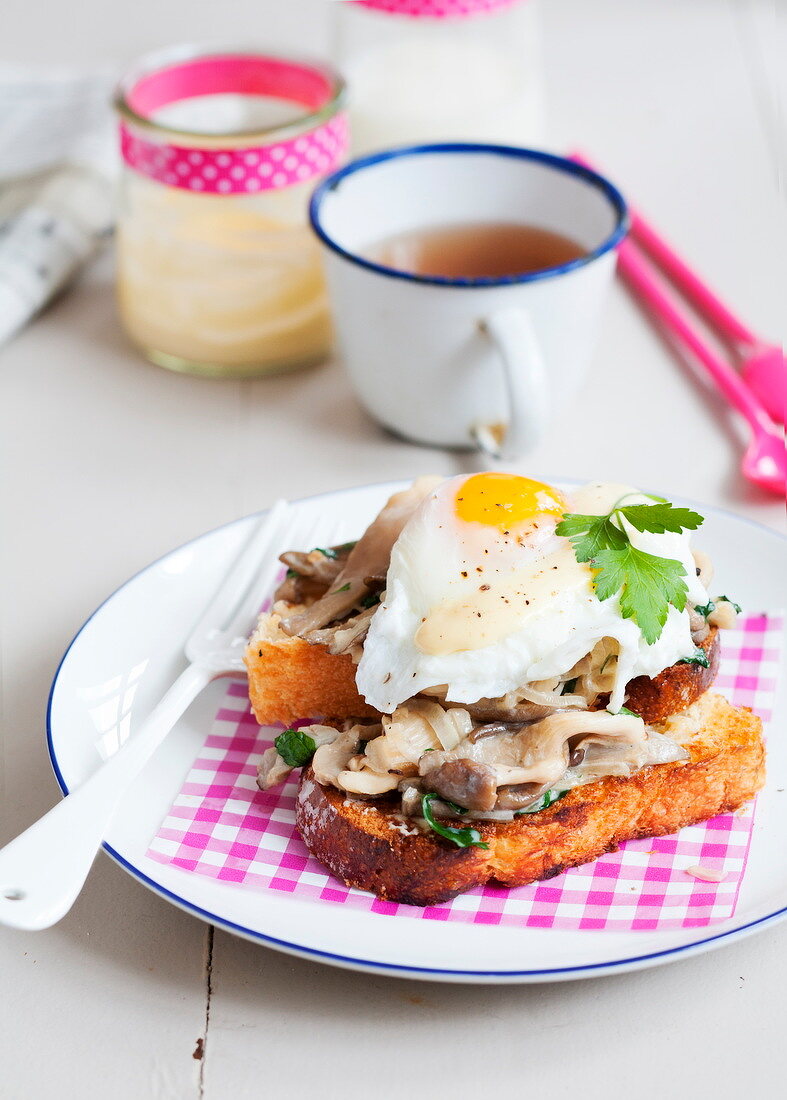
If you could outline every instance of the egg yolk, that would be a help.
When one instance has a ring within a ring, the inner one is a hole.
[[[561,516],[565,511],[566,503],[561,493],[550,485],[516,475],[492,472],[471,475],[458,489],[455,499],[455,512],[460,520],[474,522],[498,528],[502,531],[530,521],[541,515]]]

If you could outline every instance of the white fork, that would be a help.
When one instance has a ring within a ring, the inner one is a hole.
[[[288,504],[280,500],[258,524],[184,645],[189,664],[129,740],[82,785],[0,851],[0,923],[31,931],[51,926],[64,916],[79,894],[118,805],[131,784],[185,710],[209,682],[219,676],[243,670],[242,655],[263,594],[271,588],[279,566],[276,554],[288,548],[311,548],[316,534],[315,521],[297,523]]]

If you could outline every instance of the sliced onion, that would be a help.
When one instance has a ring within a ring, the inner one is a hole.
[[[532,703],[556,709],[562,709],[568,707],[586,707],[586,701],[582,695],[574,694],[561,695],[559,692],[538,690],[531,685],[520,688],[516,693],[518,697]]]
[[[455,748],[463,738],[469,734],[473,726],[473,721],[468,711],[461,708],[453,708],[445,709],[437,703],[424,699],[413,699],[407,706],[407,710],[429,723],[436,735],[443,749],[449,751]]]

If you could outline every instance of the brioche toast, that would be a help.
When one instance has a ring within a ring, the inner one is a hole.
[[[393,901],[420,906],[436,905],[485,882],[515,887],[555,876],[567,868],[591,861],[633,838],[664,835],[736,808],[752,797],[764,782],[764,753],[760,720],[747,709],[734,707],[721,696],[708,691],[686,711],[663,724],[690,753],[688,762],[651,766],[626,779],[610,777],[570,790],[560,801],[537,813],[523,815],[510,822],[475,822],[487,849],[477,847],[457,848],[432,833],[422,833],[382,800],[371,802],[350,798],[337,789],[316,783],[310,768],[301,775],[296,805],[296,823],[310,851],[345,883]]]
[[[302,768],[295,819],[309,849],[344,882],[398,902],[431,906],[481,884],[523,885],[591,860],[632,838],[669,833],[742,805],[765,781],[760,719],[710,691],[719,663],[719,628],[730,627],[740,609],[725,596],[710,597],[711,561],[688,543],[703,516],[624,485],[593,482],[567,497],[552,486],[512,474],[486,473],[450,479],[422,479],[392,496],[358,541],[333,547],[289,550],[280,556],[288,569],[271,612],[262,616],[246,650],[250,700],[258,722],[287,725],[259,763],[258,783],[264,790],[283,782],[294,768]]]
[[[245,661],[248,672],[250,701],[258,722],[263,726],[280,722],[287,726],[306,717],[329,716],[335,720],[378,717],[378,712],[364,701],[356,688],[355,665],[348,654],[333,655],[323,646],[311,644],[298,637],[289,636],[280,629],[278,614],[263,615],[247,647]],[[628,684],[627,707],[649,723],[658,722],[687,707],[709,688],[715,678],[719,656],[718,629],[712,628],[705,639],[698,644],[707,657],[708,665],[681,663],[670,666],[655,678],[637,677]]]

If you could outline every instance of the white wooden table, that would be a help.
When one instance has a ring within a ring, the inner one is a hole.
[[[55,929],[34,935],[0,930],[0,1095],[10,1098],[224,1098],[490,1095],[491,1091],[610,1097],[780,1095],[783,1088],[787,926],[778,926],[726,949],[655,970],[590,981],[529,987],[463,987],[363,976],[297,960],[212,930],[142,888],[102,855],[72,913]],[[290,378],[241,383],[208,382],[175,376],[146,365],[125,345],[115,320],[110,261],[95,266],[79,286],[0,354],[3,537],[1,578],[3,707],[0,844],[54,804],[57,793],[43,744],[47,690],[63,648],[93,607],[129,575],[173,545],[274,500],[381,479],[468,468],[465,460],[393,440],[365,419],[337,363]],[[548,0],[543,11],[551,147],[583,146],[759,331],[783,336],[784,270],[780,262],[776,85],[787,45],[774,0]],[[581,398],[520,470],[541,477],[620,479],[723,506],[781,529],[784,508],[747,487],[737,474],[740,426],[674,359],[620,287],[616,287],[593,372]],[[300,50],[325,51],[331,5],[320,0],[230,0],[212,5],[183,0],[64,4],[56,0],[2,0],[0,52],[4,61],[124,62],[150,48],[185,39],[255,40]],[[204,1041],[204,1059],[192,1058],[198,1039]]]

